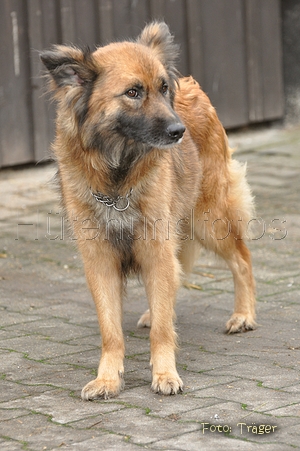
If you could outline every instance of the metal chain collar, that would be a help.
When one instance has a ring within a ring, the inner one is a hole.
[[[107,207],[109,208],[111,207],[117,211],[120,212],[127,210],[130,205],[129,197],[131,196],[133,189],[131,188],[129,192],[124,196],[120,196],[120,195],[114,198],[110,197],[99,192],[95,193],[91,192],[92,196],[96,199],[96,201],[101,203]]]

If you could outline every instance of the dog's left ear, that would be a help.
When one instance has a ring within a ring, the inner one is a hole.
[[[146,26],[137,40],[138,43],[142,44],[151,48],[159,59],[164,65],[168,71],[175,72],[175,63],[178,56],[179,50],[179,46],[174,43],[174,39],[170,32],[169,28],[166,23],[162,22],[152,22]]]

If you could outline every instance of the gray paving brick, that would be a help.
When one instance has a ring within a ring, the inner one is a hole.
[[[196,392],[194,395],[198,397],[214,397],[223,387],[222,394],[222,399],[228,401],[232,400],[238,402],[249,410],[259,412],[268,412],[278,407],[286,404],[288,398],[287,394],[283,389],[282,391],[265,388],[259,383],[255,381],[243,380],[229,383],[225,385],[210,388],[206,388]],[[300,400],[300,392],[297,396],[295,392],[294,401],[295,403]],[[294,402],[291,406],[287,407],[287,411],[291,408],[292,412],[294,408]]]
[[[62,425],[88,418],[91,418],[91,422],[93,422],[95,418],[104,414],[104,413],[122,410],[124,408],[121,404],[113,403],[86,403],[82,401],[78,402],[77,398],[70,396],[62,390],[44,390],[43,393],[26,397],[22,399],[17,399],[13,401],[4,403],[0,406],[4,409],[11,409],[23,411],[25,409],[51,417],[51,421]]]
[[[101,436],[93,437],[89,439],[79,442],[72,444],[72,449],[79,451],[94,450],[117,451],[121,450],[128,451],[139,451],[144,448],[138,445],[132,444],[130,436],[122,436],[107,434],[102,434]],[[62,445],[58,448],[53,448],[53,451],[69,451],[71,447]]]
[[[144,409],[129,408],[119,411],[115,411],[108,415],[103,416],[99,422],[92,427],[94,423],[90,419],[78,421],[75,425],[79,428],[91,428],[94,430],[100,429],[111,430],[118,434],[125,436],[130,432],[131,441],[136,444],[145,445],[149,444],[163,438],[175,437],[184,433],[198,429],[198,425],[190,423],[185,423],[173,422],[170,418],[163,421],[161,419],[146,413]]]
[[[210,451],[212,450],[221,451],[225,449],[229,449],[232,451],[238,451],[242,450],[253,451],[259,450],[270,451],[284,451],[290,449],[290,446],[283,443],[272,441],[268,444],[264,443],[253,443],[248,440],[246,441],[238,440],[234,438],[227,437],[211,434],[208,436],[204,436],[199,432],[193,432],[181,436],[176,439],[168,440],[164,440],[157,442],[153,445],[153,449],[165,450],[192,451]]]
[[[255,361],[240,363],[229,367],[223,367],[222,370],[212,370],[210,374],[216,374],[220,373],[224,375],[229,374],[233,374],[251,380],[261,381],[264,386],[275,389],[283,388],[290,385],[294,382],[299,380],[299,372],[289,368],[283,368],[273,364],[272,362],[260,362],[255,359]]]
[[[71,445],[75,442],[82,441],[85,439],[92,438],[93,434],[91,431],[80,430],[76,430],[73,428],[66,428],[52,422],[49,416],[47,416],[36,414],[31,414],[18,419],[8,420],[1,423],[1,435],[8,437],[15,441],[26,443],[27,447],[35,451],[39,451],[43,449],[48,449],[59,448],[61,444]]]

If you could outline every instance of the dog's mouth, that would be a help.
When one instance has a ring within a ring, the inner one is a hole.
[[[183,137],[178,138],[180,139],[170,141],[162,139],[157,141],[153,140],[152,142],[147,142],[149,143],[147,144],[160,149],[170,149],[177,145],[179,145],[182,143],[183,139]]]
[[[152,130],[152,133],[147,134],[145,137],[144,143],[157,148],[165,149],[169,149],[176,145],[181,144],[186,127],[181,123],[175,123],[163,128],[162,127],[158,127]]]
[[[167,135],[163,135],[159,137],[154,138],[152,142],[152,143],[148,142],[153,145],[156,146],[154,147],[165,149],[169,149],[173,147],[174,145],[178,145],[182,143],[183,139],[183,135],[184,131],[177,136],[175,136],[171,137]]]

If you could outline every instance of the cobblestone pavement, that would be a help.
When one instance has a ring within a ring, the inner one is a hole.
[[[230,272],[212,256],[203,254],[199,260],[190,280],[202,290],[180,288],[177,305],[177,325],[181,347],[178,357],[178,370],[185,384],[184,394],[168,397],[153,394],[150,390],[149,349],[149,330],[136,328],[136,321],[147,306],[143,287],[134,279],[129,281],[127,298],[124,304],[124,332],[126,340],[126,387],[118,398],[105,401],[83,402],[80,398],[80,389],[95,376],[98,363],[100,339],[94,306],[86,286],[81,261],[75,247],[67,235],[55,192],[46,184],[55,170],[53,165],[0,171],[1,208],[0,243],[0,333],[0,449],[4,451],[79,450],[138,450],[142,448],[153,450],[254,450],[261,449],[273,451],[300,448],[300,331],[300,293],[299,240],[300,214],[299,203],[300,181],[300,130],[271,130],[231,135],[231,142],[237,147],[236,158],[248,162],[248,177],[256,197],[257,215],[253,220],[254,234],[249,244],[253,254],[254,271],[257,282],[259,327],[255,331],[231,336],[224,334],[224,327],[233,307],[233,285]]]

